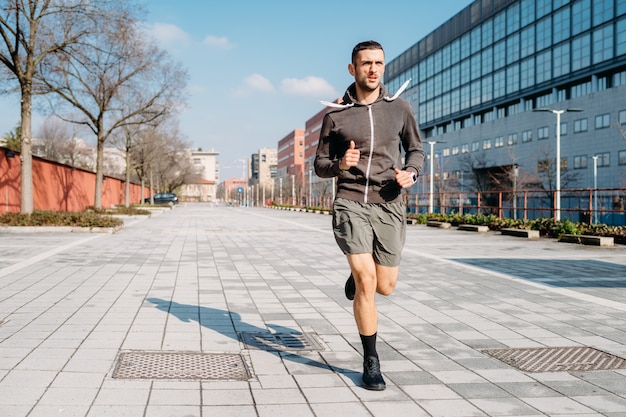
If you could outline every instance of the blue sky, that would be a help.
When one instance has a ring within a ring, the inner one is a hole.
[[[338,97],[353,80],[347,70],[353,45],[363,40],[374,39],[384,45],[387,62],[394,58],[470,4],[472,0],[439,0],[433,4],[424,0],[354,1],[321,0],[305,2],[294,0],[239,0],[217,1],[193,0],[146,0],[146,25],[164,49],[187,68],[190,76],[188,87],[188,107],[180,116],[180,129],[194,148],[217,151],[221,170],[220,180],[242,176],[242,161],[263,147],[276,147],[279,140],[295,129],[304,127],[305,121],[322,109],[321,100],[332,100]],[[0,134],[12,131],[19,122],[19,108],[16,96],[0,97]],[[37,132],[42,118],[35,116],[32,131]]]

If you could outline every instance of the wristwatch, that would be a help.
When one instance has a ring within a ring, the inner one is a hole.
[[[414,184],[418,181],[417,180],[418,177],[416,173],[411,172],[411,176],[413,184]]]

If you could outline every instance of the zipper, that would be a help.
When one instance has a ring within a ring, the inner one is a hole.
[[[372,109],[372,105],[371,104],[367,106],[368,110],[368,114],[370,123],[370,149],[368,158],[368,162],[366,172],[366,179],[364,195],[364,203],[368,203],[368,196],[369,188],[370,174],[372,158],[374,147],[374,125]]]

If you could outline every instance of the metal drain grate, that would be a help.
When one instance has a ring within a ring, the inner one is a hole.
[[[250,348],[269,351],[304,351],[323,350],[321,344],[310,335],[303,333],[277,333],[261,332],[257,333],[251,332],[240,332],[242,342]]]
[[[508,349],[488,349],[483,352],[523,371],[532,372],[589,371],[619,369],[626,369],[626,359],[589,347],[551,347],[549,348],[530,348]]]
[[[197,380],[248,380],[250,376],[245,362],[240,354],[217,354],[186,352],[141,352],[124,352],[119,355],[118,362],[113,373],[113,378],[124,379],[174,379]]]

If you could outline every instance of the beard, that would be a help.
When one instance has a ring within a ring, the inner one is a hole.
[[[370,83],[366,77],[363,78],[358,78],[354,80],[356,84],[360,90],[366,93],[370,93],[376,91],[380,86],[380,80],[378,80],[374,83]]]

